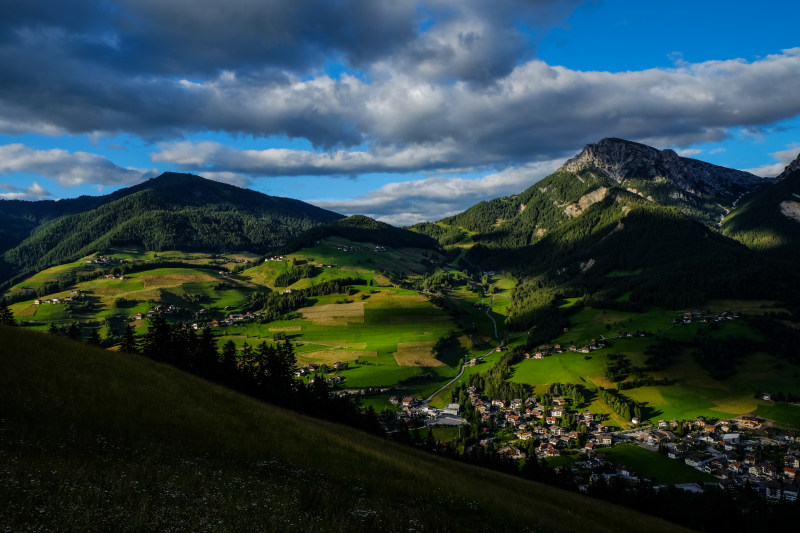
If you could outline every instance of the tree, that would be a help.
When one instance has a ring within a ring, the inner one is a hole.
[[[100,346],[102,341],[98,332],[96,329],[92,329],[90,334],[87,340],[87,343],[90,344],[97,346]]]
[[[60,329],[56,326],[54,322],[51,322],[48,328],[48,333],[55,335],[56,334],[60,333]]]
[[[170,355],[171,328],[162,315],[156,315],[150,322],[148,326],[148,330],[143,339],[143,354],[150,358],[162,361],[166,361]]]
[[[1,299],[0,302],[0,324],[11,326],[16,326],[17,324],[15,319],[13,313],[9,307],[5,299]]]
[[[73,321],[69,326],[66,332],[67,337],[75,340],[79,340],[81,335],[80,327],[77,323]]]
[[[120,347],[120,351],[124,353],[138,353],[138,350],[134,335],[132,326],[128,325],[124,334],[121,346]]]
[[[229,340],[223,345],[222,352],[222,363],[221,361],[223,379],[230,384],[232,384],[236,381],[237,371],[238,371],[236,347],[233,341]]]

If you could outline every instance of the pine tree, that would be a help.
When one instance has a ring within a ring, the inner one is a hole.
[[[60,332],[59,328],[56,326],[54,322],[51,322],[48,329],[48,333],[55,335],[55,334],[59,334]]]
[[[79,340],[81,335],[80,327],[77,323],[73,321],[69,326],[66,332],[67,337],[75,340]]]
[[[90,334],[87,340],[87,343],[93,345],[100,346],[102,341],[98,332],[96,329],[92,329]]]
[[[122,343],[120,347],[120,351],[124,353],[138,353],[136,342],[134,337],[133,328],[129,325],[128,325],[125,332]]]
[[[233,341],[229,340],[223,345],[222,352],[222,371],[223,377],[229,384],[233,384],[236,380],[238,369],[236,347]]]
[[[15,319],[13,313],[9,307],[5,299],[1,299],[0,302],[0,324],[5,325],[12,326],[16,326],[17,324]]]
[[[150,358],[162,361],[166,361],[171,358],[171,328],[162,315],[157,315],[149,323],[148,331],[145,335],[143,341],[143,354]]]
[[[210,376],[216,374],[218,363],[218,355],[216,342],[210,329],[207,325],[203,329],[198,340],[196,348],[196,367],[201,376]]]

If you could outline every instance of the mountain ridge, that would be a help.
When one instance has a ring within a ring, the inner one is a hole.
[[[116,244],[136,244],[152,250],[176,249],[221,252],[250,250],[259,253],[279,247],[311,227],[342,219],[342,215],[293,199],[276,197],[188,174],[166,173],[143,183],[114,192],[89,203],[90,209],[57,217],[36,226],[26,238],[4,252],[0,266],[0,280],[76,259]]]

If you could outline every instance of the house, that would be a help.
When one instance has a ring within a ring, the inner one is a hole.
[[[599,445],[608,446],[612,445],[613,441],[612,435],[605,433],[601,433],[599,434],[595,434],[595,440]]]
[[[782,493],[781,486],[779,483],[772,481],[766,483],[765,488],[765,496],[767,501],[772,503],[779,502],[782,497]]]
[[[741,423],[745,428],[756,429],[760,427],[762,420],[756,417],[748,416],[741,416]]]
[[[136,321],[137,320],[141,320],[145,317],[144,316],[141,312],[137,312],[134,317]]]
[[[546,418],[546,422],[548,425],[552,425],[556,423],[557,421],[557,419],[555,417],[549,416],[547,417]]]
[[[667,421],[663,419],[658,421],[658,427],[660,428],[664,428],[668,427],[668,425]]]
[[[559,418],[563,416],[564,410],[563,408],[559,407],[554,407],[551,411],[551,415],[554,417]]]
[[[506,446],[497,451],[498,455],[504,456],[515,460],[524,459],[526,456],[526,454],[517,448],[512,446]]]
[[[41,305],[42,303],[43,302],[39,299],[34,300],[34,305]]]
[[[795,502],[798,497],[798,487],[793,484],[785,485],[782,490],[784,499],[788,502]]]

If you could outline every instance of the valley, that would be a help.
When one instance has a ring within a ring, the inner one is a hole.
[[[387,439],[624,503],[627,491],[642,497],[673,485],[694,484],[711,499],[719,486],[754,506],[748,486],[765,502],[775,482],[792,494],[793,476],[775,468],[795,455],[800,422],[800,310],[797,306],[800,275],[792,262],[797,222],[788,216],[757,217],[796,192],[797,170],[768,181],[618,139],[607,139],[585,149],[556,172],[517,195],[480,203],[456,216],[400,229],[364,216],[346,217],[216,184],[195,176],[166,175],[43,225],[4,253],[4,297],[12,322],[38,336],[40,347],[78,341],[114,352],[137,352],[268,402],[369,430],[379,428]],[[149,208],[144,201],[188,182],[197,192],[187,203]],[[108,222],[111,205],[136,205],[140,212],[117,224]],[[136,232],[156,219],[163,220],[165,231]],[[735,467],[752,453],[754,469]],[[773,231],[778,247],[756,236]],[[284,225],[274,235],[262,233],[282,220]]]

